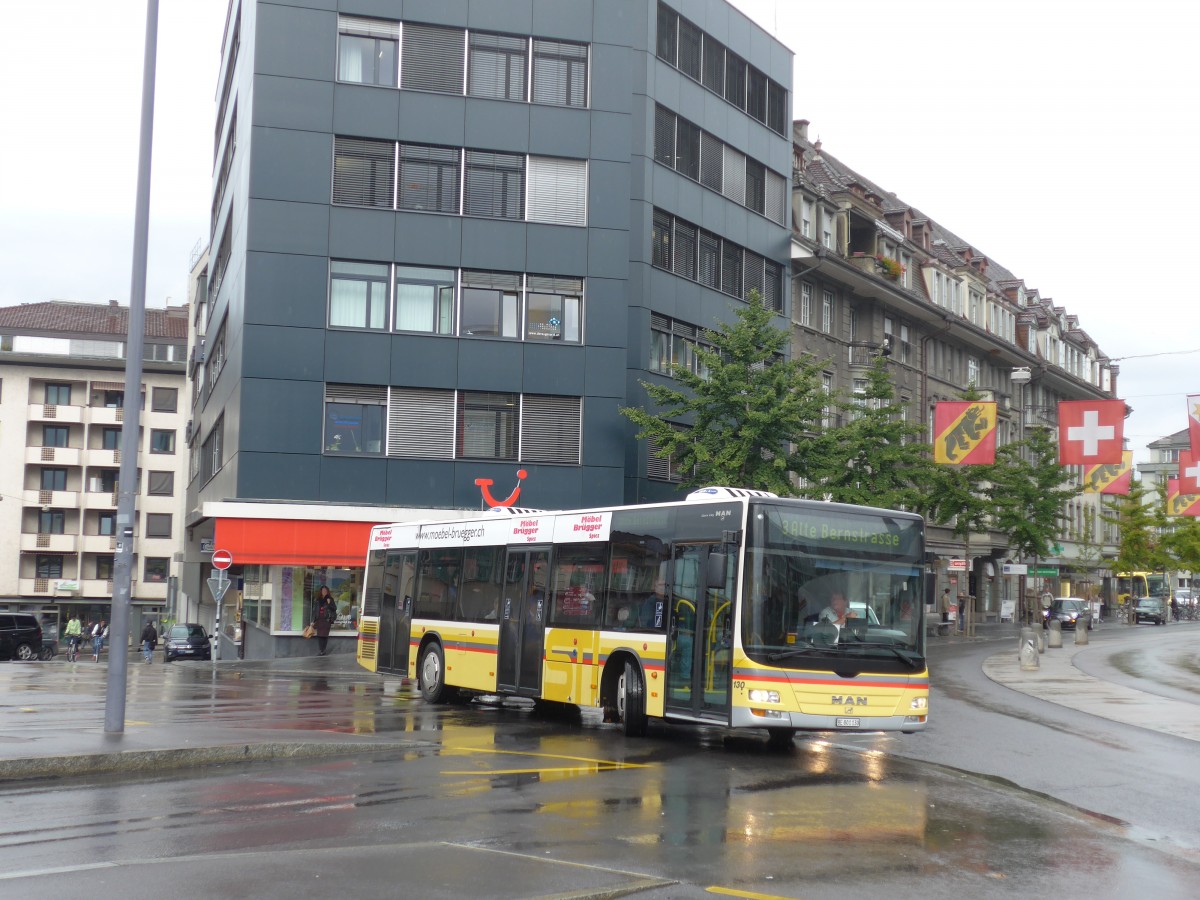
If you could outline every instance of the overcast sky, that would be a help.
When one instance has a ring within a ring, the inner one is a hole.
[[[1074,315],[1107,355],[1120,359],[1119,393],[1135,410],[1125,429],[1134,448],[1186,427],[1185,394],[1200,393],[1200,337],[1192,288],[1200,189],[1191,158],[1198,139],[1194,37],[1200,24],[1200,5],[1170,0],[1063,2],[1008,0],[811,3],[794,0],[732,0],[796,53],[792,117],[808,119],[829,153],[935,219]],[[55,299],[128,302],[145,14],[145,0],[59,0],[52,13],[65,24],[47,42],[26,39],[45,30],[46,9],[36,4],[9,5],[0,35],[0,115],[10,129],[0,148],[0,305]],[[147,305],[185,302],[188,253],[208,239],[215,85],[225,0],[162,0],[160,15]]]

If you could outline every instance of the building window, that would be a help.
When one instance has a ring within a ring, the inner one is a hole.
[[[334,144],[333,203],[386,208],[394,207],[395,146],[394,142],[361,140],[351,138],[335,137]]]
[[[525,340],[541,341],[545,340],[577,343],[581,341],[582,303],[583,281],[579,279],[529,275],[527,279],[527,289],[525,297]]]
[[[151,405],[152,411],[173,413],[177,411],[178,397],[178,390],[175,388],[159,387],[152,387],[152,401]]]
[[[587,165],[585,160],[538,157],[531,156],[528,160],[528,204],[527,217],[529,221],[575,226],[585,226],[587,215]]]
[[[762,164],[747,157],[746,161],[745,190],[745,206],[755,212],[765,215],[766,203],[766,169]]]
[[[164,557],[147,557],[144,562],[143,575],[143,579],[145,583],[164,583],[168,580],[169,566],[169,559]]]
[[[89,487],[90,492],[97,493],[112,493],[117,490],[119,474],[119,470],[113,469],[101,469],[99,470],[94,470],[90,480]]]
[[[538,395],[524,395],[522,399],[520,433],[520,460],[541,463],[579,465],[581,457],[581,399],[577,397]]]
[[[745,61],[731,51],[727,50],[725,56],[725,75],[724,96],[726,100],[744,111],[746,107],[746,93],[747,65]]]
[[[463,391],[459,393],[458,414],[458,457],[469,458],[516,460],[518,452],[518,395],[508,393]]]
[[[479,272],[464,270],[462,276],[461,332],[463,336],[518,338],[519,334],[519,299],[521,284],[521,276],[516,274]]]
[[[697,232],[696,227],[681,220],[675,220],[674,227],[674,240],[672,270],[675,274],[690,280],[696,280]]]
[[[532,102],[580,108],[587,106],[588,49],[586,45],[559,41],[534,39],[533,44],[533,83]]]
[[[61,578],[63,575],[63,556],[56,554],[38,554],[36,557],[36,578]]]
[[[980,383],[980,364],[978,359],[973,357],[968,357],[967,364],[967,378],[968,384],[973,385],[977,387]]]
[[[675,135],[677,119],[675,114],[661,105],[656,105],[655,113],[654,150],[655,161],[674,169],[676,156],[675,149]]]
[[[832,291],[826,290],[823,291],[822,306],[822,315],[821,332],[828,334],[832,333],[834,306],[834,295]]]
[[[388,303],[389,265],[338,261],[331,261],[330,313],[329,317],[330,327],[363,328],[377,330],[385,329]]]
[[[467,93],[474,96],[520,101],[526,100],[526,84],[528,39],[496,34],[471,32],[468,39],[468,70]]]
[[[394,87],[396,83],[396,68],[399,39],[399,23],[387,21],[339,15],[338,80],[349,82]]]
[[[657,56],[672,66],[676,65],[677,55],[677,35],[679,18],[678,14],[663,3],[659,3],[657,13],[656,48]]]
[[[65,511],[61,509],[44,509],[39,511],[39,517],[38,534],[64,534],[65,530]]]
[[[458,29],[406,23],[403,32],[403,50],[401,60],[401,86],[410,89],[462,94],[464,85],[463,73],[464,65],[464,32]]]
[[[698,250],[698,268],[697,279],[701,284],[716,290],[720,290],[721,284],[721,239],[714,234],[701,230],[699,235]]]
[[[64,425],[43,425],[43,440],[42,445],[45,447],[68,447],[69,427]]]
[[[834,389],[834,376],[830,373],[822,373],[821,379],[822,383],[822,391],[827,397],[832,397]],[[832,427],[832,408],[828,403],[822,409],[822,427],[828,429]]]
[[[468,150],[466,154],[466,166],[463,215],[481,216],[519,220],[524,218],[525,160],[521,155]]]
[[[384,452],[385,416],[387,405],[386,387],[328,384],[326,388],[325,409],[324,446],[325,453],[345,455],[380,455]]]
[[[704,33],[703,40],[702,85],[710,91],[719,95],[723,93],[725,57],[725,48],[723,44]]]
[[[150,471],[148,475],[148,488],[147,492],[149,496],[173,496],[174,480],[174,472],[170,471]]]
[[[108,450],[119,450],[121,446],[122,429],[114,427],[103,427],[101,430],[101,449]]]
[[[649,366],[650,370],[670,377],[674,377],[675,367],[680,367],[705,378],[707,374],[697,355],[696,348],[701,345],[712,348],[701,340],[701,329],[694,325],[651,313],[651,348]]]
[[[400,209],[457,214],[460,208],[460,184],[461,150],[454,148],[407,144],[401,144],[399,152],[400,169],[398,199]]]
[[[732,242],[724,241],[722,252],[722,291],[733,296],[741,297],[743,250]]]
[[[833,210],[822,209],[822,245],[829,249],[835,249],[836,235],[836,219]]]
[[[440,334],[454,334],[454,307],[455,271],[451,269],[434,269],[396,265],[395,274],[395,330]]]
[[[114,576],[115,558],[112,554],[107,555],[98,555],[95,560],[95,577],[99,580],[111,580]]]
[[[146,538],[169,539],[172,535],[172,514],[156,513],[146,513]]]
[[[671,271],[671,243],[672,218],[669,214],[655,209],[653,218],[652,233],[652,262],[654,266]]]
[[[156,429],[151,430],[150,453],[171,454],[175,453],[176,434],[174,430]]]
[[[71,384],[47,383],[44,387],[44,405],[70,405],[71,399]]]
[[[215,424],[202,444],[200,463],[200,474],[203,481],[207,481],[220,470],[223,464],[223,415]]]
[[[685,474],[674,455],[660,456],[658,442],[652,437],[647,439],[647,478],[653,480],[659,480],[677,483],[682,481]]]
[[[811,284],[805,283],[801,283],[800,288],[801,297],[800,295],[799,323],[802,327],[812,327],[812,314],[813,288]]]
[[[392,457],[449,459],[454,457],[455,443],[455,410],[453,391],[392,388],[389,405],[388,444],[388,455]]]
[[[40,490],[47,491],[61,491],[66,490],[67,472],[66,468],[50,467],[42,467],[40,475]]]

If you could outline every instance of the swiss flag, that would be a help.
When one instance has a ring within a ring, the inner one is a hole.
[[[1179,450],[1179,493],[1186,495],[1200,495],[1200,455],[1194,450]]]
[[[1061,401],[1058,405],[1059,449],[1059,464],[1066,465],[1121,464],[1123,443],[1123,426],[1126,406],[1124,400],[1105,400],[1101,401]]]
[[[1193,454],[1200,455],[1200,395],[1188,395],[1187,400],[1189,434],[1190,440],[1190,448]]]

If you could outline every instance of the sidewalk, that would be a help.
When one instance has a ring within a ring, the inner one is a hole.
[[[139,650],[129,653],[123,733],[105,734],[108,661],[67,663],[61,656],[50,662],[0,663],[0,782],[43,777],[95,776],[106,773],[148,772],[231,762],[310,757],[422,746],[429,743],[410,733],[375,730],[383,699],[380,678],[360,668],[351,655],[270,660],[188,661],[144,663]]]

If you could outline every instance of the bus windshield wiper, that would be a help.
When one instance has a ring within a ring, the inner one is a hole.
[[[845,645],[859,648],[884,649],[889,651],[914,669],[920,668],[923,664],[922,658],[916,654],[900,649],[893,644],[880,642],[853,642]]]
[[[771,661],[775,661],[817,653],[825,653],[836,652],[839,647],[835,644],[830,645],[808,645],[784,651],[779,651],[766,654],[766,658]]]

